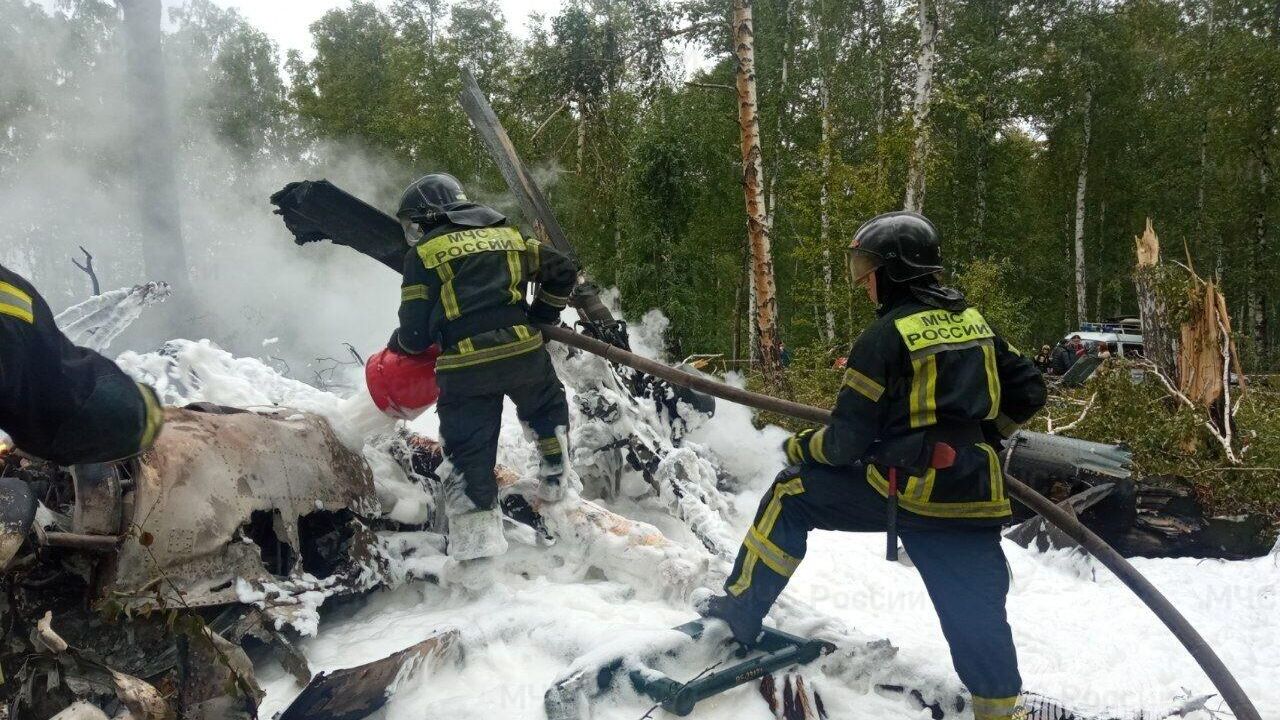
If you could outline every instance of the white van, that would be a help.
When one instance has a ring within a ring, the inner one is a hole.
[[[1133,318],[1117,318],[1098,323],[1083,323],[1079,331],[1069,333],[1063,337],[1068,344],[1072,336],[1079,336],[1087,348],[1094,354],[1094,347],[1102,343],[1109,343],[1113,349],[1113,355],[1120,357],[1142,356],[1143,352],[1143,339],[1140,320]]]

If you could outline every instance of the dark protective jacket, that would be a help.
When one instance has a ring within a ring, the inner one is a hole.
[[[899,484],[899,506],[912,513],[933,518],[964,519],[984,524],[998,522],[1011,514],[994,444],[1009,436],[1045,404],[1047,396],[1043,378],[1032,362],[997,335],[975,307],[940,309],[904,293],[897,300],[881,308],[880,315],[854,343],[830,424],[806,438],[805,456],[832,466],[859,466],[881,443],[924,430],[928,438],[944,440],[956,448],[956,462],[948,469],[930,469]],[[865,478],[881,495],[888,495],[887,468],[874,462],[865,462]]]
[[[531,322],[555,322],[568,301],[577,278],[577,264],[557,250],[521,236],[520,231],[505,224],[505,220],[488,227],[466,227],[448,223],[432,232],[406,255],[399,313],[400,322],[390,344],[393,350],[417,355],[438,341],[444,351],[437,362],[437,371],[442,374],[480,366],[530,353],[543,347],[543,337]],[[528,282],[539,283],[531,306],[526,295]]]
[[[1051,352],[1051,364],[1055,374],[1064,376],[1074,363],[1076,358],[1074,352],[1063,344],[1058,344]]]
[[[57,328],[48,304],[25,279],[0,265],[0,426],[24,452],[63,465],[111,461],[129,457],[151,446],[163,422],[162,411],[152,388],[134,382],[110,360],[91,350],[76,346]]]

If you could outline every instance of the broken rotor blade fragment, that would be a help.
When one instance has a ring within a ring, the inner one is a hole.
[[[460,72],[463,88],[459,96],[461,105],[528,219],[534,223],[539,240],[546,242],[576,261],[577,257],[562,228],[549,208],[547,201],[521,161],[510,139],[483,92],[469,70],[462,68]]]
[[[361,720],[384,706],[394,685],[426,665],[435,668],[447,661],[455,661],[460,657],[459,632],[455,628],[439,632],[416,644],[380,660],[355,667],[320,673],[315,676],[298,697],[283,712],[277,720]]]
[[[292,182],[271,196],[270,201],[277,206],[276,214],[281,215],[298,245],[328,239],[336,244],[345,245],[380,262],[397,273],[402,272],[404,257],[407,249],[402,228],[396,219],[325,180]]]
[[[464,67],[460,71],[463,88],[459,96],[459,101],[511,191],[518,201],[525,216],[533,225],[535,235],[578,263],[577,255],[544,196],[516,152],[513,144],[472,74]],[[570,299],[588,320],[599,325],[612,326],[616,321],[609,310],[600,300],[594,285],[583,282]]]
[[[1079,547],[1079,544],[1047,521],[1043,516],[1038,514],[1004,532],[1004,537],[1029,550],[1034,544],[1039,551],[1044,552],[1051,548],[1058,549],[1073,547]],[[1104,483],[1090,488],[1060,502],[1059,505],[1073,517],[1078,519],[1083,512],[1109,496],[1115,488],[1115,483]]]

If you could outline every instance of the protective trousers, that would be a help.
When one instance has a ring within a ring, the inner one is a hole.
[[[900,511],[898,521],[899,537],[922,578],[937,613],[959,677],[973,695],[976,720],[1006,720],[1013,717],[1021,685],[1014,645],[1004,606],[1010,582],[1007,563],[1000,546],[999,528],[957,525]],[[864,479],[864,467],[839,468],[807,463],[784,470],[764,496],[725,586],[732,611],[753,619],[764,617],[805,555],[809,530],[817,529],[853,532],[884,532],[886,525],[886,502]]]
[[[485,510],[495,506],[499,489],[494,474],[504,397],[509,397],[516,407],[518,419],[535,435],[543,466],[563,466],[564,449],[556,429],[568,430],[568,409],[564,390],[544,349],[534,353],[457,373],[439,373],[440,396],[437,406],[440,419],[440,433],[446,458],[453,466],[453,477],[445,478],[447,511]],[[475,507],[453,507],[457,493],[448,485],[459,478],[467,500]]]

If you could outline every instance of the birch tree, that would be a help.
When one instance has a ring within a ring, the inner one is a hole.
[[[925,196],[927,167],[930,144],[929,117],[935,67],[937,60],[937,43],[940,32],[939,5],[943,0],[918,0],[919,49],[914,89],[912,117],[913,125],[913,142],[909,163],[904,209],[915,212],[922,212]]]
[[[1074,239],[1074,276],[1076,307],[1076,320],[1080,325],[1088,320],[1087,299],[1087,274],[1085,258],[1085,223],[1088,175],[1088,163],[1092,134],[1093,91],[1090,87],[1085,94],[1083,118],[1083,132],[1077,176],[1075,200]]]
[[[773,374],[781,371],[777,332],[777,304],[774,269],[763,185],[763,167],[756,87],[755,46],[752,0],[734,0],[732,25],[734,53],[736,61],[735,75],[742,158],[742,177],[747,219],[748,238],[751,251],[752,294],[758,346],[762,365],[766,373]]]

